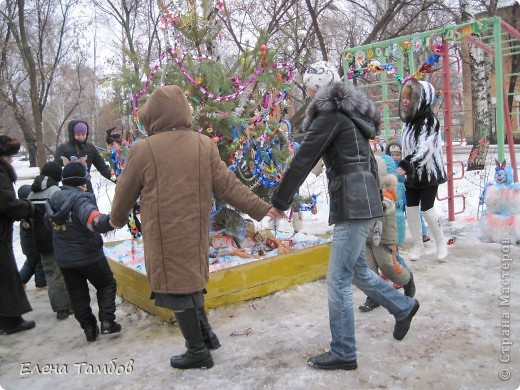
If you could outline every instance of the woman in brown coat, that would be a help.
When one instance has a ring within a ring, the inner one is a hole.
[[[126,225],[129,211],[140,195],[140,204],[147,276],[155,297],[155,305],[173,309],[189,350],[184,354],[172,357],[170,361],[172,368],[210,368],[214,364],[209,350],[221,347],[218,339],[212,331],[205,314],[203,292],[209,278],[209,225],[212,193],[221,200],[259,220],[267,215],[273,218],[284,216],[258,197],[237,179],[220,158],[218,149],[210,138],[191,130],[191,108],[181,89],[176,86],[157,87],[137,115],[150,136],[133,144],[127,157],[125,168],[118,179],[111,211],[111,224],[117,228]]]

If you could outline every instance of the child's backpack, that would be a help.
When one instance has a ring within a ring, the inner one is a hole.
[[[38,197],[39,193],[32,192],[28,198],[34,206],[33,224],[34,238],[34,242],[37,250],[41,253],[53,253],[52,233],[50,220],[45,220],[47,219],[45,211],[47,199],[51,198],[55,192],[60,191],[59,186],[53,186],[45,191],[45,197]]]

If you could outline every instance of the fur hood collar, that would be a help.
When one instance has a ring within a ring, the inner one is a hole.
[[[435,89],[432,84],[426,81],[418,80],[414,78],[411,78],[406,81],[401,90],[399,105],[399,115],[401,120],[406,123],[411,122],[428,114],[431,112],[431,106],[435,99]],[[411,88],[410,105],[408,111],[404,111],[402,104],[402,90],[406,87]]]
[[[4,159],[0,158],[0,169],[4,170],[7,174],[12,182],[15,183],[17,179],[17,175],[12,165],[5,161]]]
[[[305,119],[302,126],[305,131],[307,131],[314,117],[317,112],[329,112],[340,111],[350,118],[367,138],[372,139],[377,135],[377,130],[379,126],[380,116],[373,101],[368,96],[365,92],[357,88],[351,84],[341,82],[337,82],[326,87],[320,88],[308,106]]]

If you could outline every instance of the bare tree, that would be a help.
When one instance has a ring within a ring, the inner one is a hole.
[[[12,110],[21,129],[29,152],[30,166],[42,166],[46,161],[43,120],[44,113],[55,78],[57,70],[66,57],[67,53],[76,51],[75,42],[71,39],[72,33],[71,12],[77,1],[73,0],[37,0],[27,5],[24,0],[7,0],[0,9],[2,28],[2,60],[0,64],[1,87],[0,96]]]
[[[486,53],[475,45],[469,45],[468,49],[470,73],[471,77],[471,90],[472,102],[474,143],[477,143],[485,135],[492,136],[491,111],[490,78],[492,58],[486,55]],[[488,5],[480,1],[463,0],[459,0],[460,12],[460,17],[458,21],[465,23],[470,21],[475,10],[482,10],[487,8],[490,11],[496,12],[497,0],[492,0]]]
[[[159,27],[160,15],[156,0],[93,0],[92,2],[101,13],[100,17],[106,21],[108,26],[113,32],[113,36],[112,45],[114,49],[114,53],[121,53],[119,67],[126,68],[129,61],[133,77],[133,82],[138,83],[145,71],[149,69],[149,65],[152,60],[157,58],[162,49],[161,44],[158,27]],[[111,27],[116,26],[120,31]]]

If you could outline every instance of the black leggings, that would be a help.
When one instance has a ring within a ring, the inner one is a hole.
[[[412,188],[406,187],[406,197],[407,207],[420,206],[421,211],[426,211],[430,209],[434,206],[434,203],[437,192],[438,186],[433,186],[429,187],[417,188]]]

